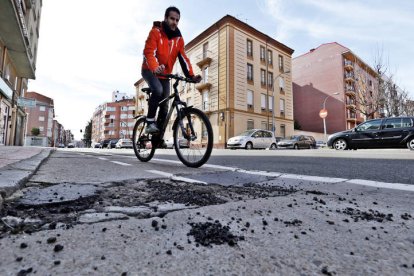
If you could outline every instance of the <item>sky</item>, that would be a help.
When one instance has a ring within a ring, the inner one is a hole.
[[[163,21],[165,9],[169,6],[177,6],[181,12],[179,27],[185,41],[189,42],[207,28],[227,14],[233,16],[295,50],[293,57],[299,56],[324,43],[337,42],[347,47],[367,63],[372,65],[378,52],[382,53],[390,74],[394,75],[397,84],[414,98],[414,66],[412,66],[414,51],[411,44],[414,40],[414,1],[406,0],[387,1],[383,0],[206,0],[197,1],[183,0],[178,1],[152,0],[73,0],[69,1],[57,0],[43,0],[35,80],[30,80],[28,90],[37,92],[54,99],[56,119],[74,134],[76,139],[81,139],[84,134],[80,132],[92,117],[96,107],[105,102],[111,101],[112,91],[116,90],[135,96],[134,83],[141,78],[142,53],[145,41],[154,21]]]

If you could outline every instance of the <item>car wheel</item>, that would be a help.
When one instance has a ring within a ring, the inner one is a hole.
[[[337,150],[346,150],[348,147],[347,141],[343,139],[337,139],[333,144],[333,148]]]
[[[272,143],[274,144],[271,144],[270,149],[273,150],[277,149],[277,148],[276,144]]]
[[[298,144],[295,144],[294,147],[295,150],[299,150],[299,148]]]
[[[253,149],[253,144],[251,142],[247,142],[245,148],[246,150],[250,150]]]
[[[414,150],[414,137],[412,138],[407,142],[407,146],[410,150]]]

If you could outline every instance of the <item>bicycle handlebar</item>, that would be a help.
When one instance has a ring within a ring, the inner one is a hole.
[[[192,80],[194,79],[184,77],[177,74],[165,74],[159,73],[155,75],[158,76],[165,77],[170,79],[174,79],[187,82],[192,83],[196,83],[196,81]]]

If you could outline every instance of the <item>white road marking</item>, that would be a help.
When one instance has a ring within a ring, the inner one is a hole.
[[[171,178],[172,180],[176,180],[181,181],[193,183],[208,184],[208,183],[201,181],[196,180],[188,178],[176,176],[172,174],[161,171],[155,170],[147,170],[147,172],[160,175]]]
[[[116,161],[110,161],[110,162],[121,165],[126,166],[132,166],[132,165],[127,163]]]
[[[107,158],[101,157],[97,157],[97,159],[104,160],[109,160]]]
[[[395,189],[399,190],[410,191],[414,192],[414,185],[398,183],[390,183],[374,181],[357,179],[346,180],[347,183],[374,187],[381,188]]]
[[[326,177],[305,175],[293,174],[286,174],[278,172],[270,172],[262,171],[246,170],[235,167],[231,167],[211,164],[205,164],[200,168],[208,168],[225,170],[249,174],[279,178],[296,179],[310,181],[330,183],[346,183],[373,187],[409,191],[414,192],[414,184],[392,183],[358,179],[350,179],[340,178]],[[188,178],[174,176],[173,174],[166,173],[161,171],[153,170],[147,170],[150,172],[168,177],[175,180],[181,180],[187,182],[208,184],[208,183]],[[154,158],[151,160],[154,161],[163,162],[181,165],[183,164],[180,161],[164,159]],[[134,156],[129,158],[135,158]]]

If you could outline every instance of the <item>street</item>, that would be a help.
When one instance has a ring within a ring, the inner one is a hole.
[[[153,160],[144,164],[137,160],[132,150],[75,149],[59,149],[50,156],[26,184],[26,188],[7,199],[1,212],[0,237],[0,275],[24,275],[35,272],[39,275],[111,275],[158,275],[168,273],[174,275],[212,275],[233,274],[262,275],[414,275],[413,203],[414,197],[414,154],[407,149],[379,150],[338,151],[325,149],[296,151],[292,150],[254,150],[250,151],[215,150],[208,163],[199,169],[186,168],[176,157],[174,150],[157,150]]]

